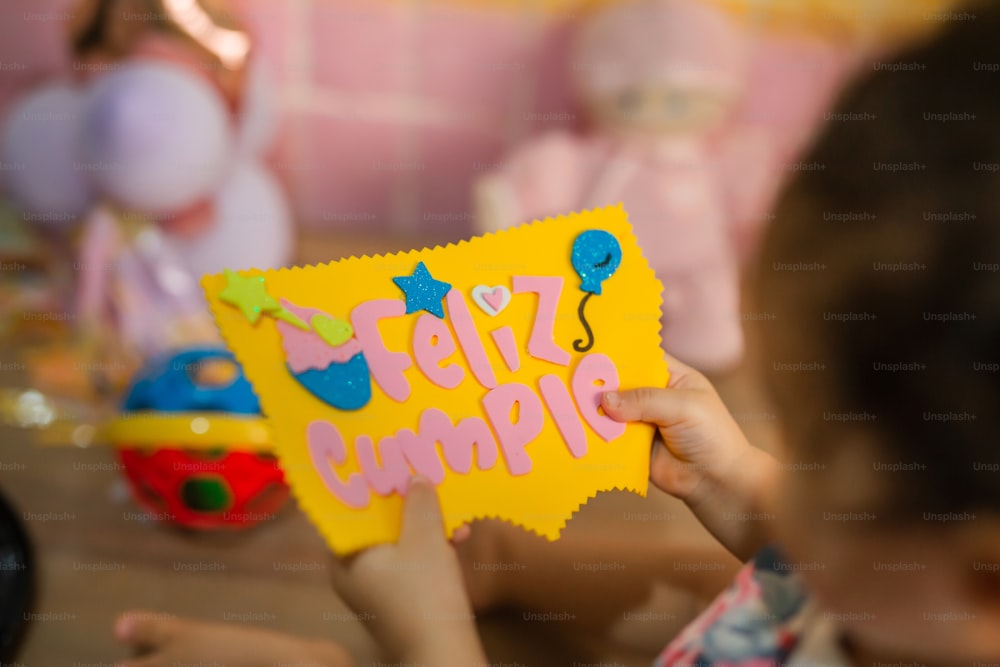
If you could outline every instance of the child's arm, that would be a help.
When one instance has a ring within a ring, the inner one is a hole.
[[[226,665],[232,667],[259,667],[263,665],[298,664],[320,667],[354,667],[355,662],[345,648],[331,641],[296,636],[270,630],[254,624],[212,622],[202,619],[180,618],[164,612],[133,610],[123,614],[115,621],[114,630],[115,638],[130,648],[136,657],[115,662],[116,667],[157,667],[185,665]]]
[[[659,488],[684,501],[704,525],[725,547],[742,560],[747,560],[769,541],[769,518],[758,511],[763,491],[773,480],[778,467],[775,458],[750,445],[709,381],[699,373],[675,360],[671,360],[671,381],[666,389],[646,388],[605,394],[601,404],[608,415],[620,421],[645,421],[657,425],[663,442],[654,442],[650,479]]]
[[[464,585],[456,553],[444,535],[442,516],[434,487],[428,481],[416,479],[412,482],[405,500],[400,538],[396,544],[377,546],[333,564],[333,585],[345,603],[361,616],[376,639],[394,658],[406,663],[435,666],[486,664],[477,633],[472,609]]]

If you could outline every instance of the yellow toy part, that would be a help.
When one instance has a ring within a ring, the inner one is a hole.
[[[459,526],[481,518],[498,517],[554,540],[575,511],[598,492],[616,488],[646,495],[652,425],[614,423],[599,407],[600,395],[609,389],[665,385],[669,374],[660,345],[661,285],[644,258],[621,205],[537,222],[449,246],[291,269],[240,272],[235,280],[258,277],[284,310],[312,327],[307,331],[278,316],[274,302],[257,296],[255,301],[269,304],[258,318],[244,316],[245,306],[219,297],[234,280],[233,273],[205,276],[201,282],[222,334],[252,384],[271,427],[280,464],[300,504],[336,553],[345,554],[397,539],[405,490],[415,472],[437,484],[448,536]],[[331,337],[331,320],[344,322]]]
[[[254,416],[221,415],[201,413],[164,413],[156,411],[138,411],[125,414],[109,422],[102,430],[100,440],[117,446],[128,447],[155,446],[161,448],[166,444],[187,449],[218,449],[222,447],[244,451],[268,452],[273,450],[272,438],[266,419]]]

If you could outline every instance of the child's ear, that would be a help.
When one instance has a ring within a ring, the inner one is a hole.
[[[1000,657],[1000,633],[996,632],[1000,625],[1000,514],[977,514],[976,518],[968,523],[957,538],[956,553],[961,554],[959,565],[965,573],[956,579],[962,586],[961,595],[969,615],[974,613],[974,618],[966,618],[968,640],[977,655]]]

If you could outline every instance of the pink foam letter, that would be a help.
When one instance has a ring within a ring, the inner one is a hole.
[[[553,418],[562,437],[573,456],[579,458],[585,455],[588,449],[586,433],[578,412],[563,381],[555,375],[546,375],[539,379],[540,391],[547,407]]]
[[[391,398],[399,402],[405,401],[410,395],[410,386],[403,373],[413,363],[408,355],[401,352],[391,352],[384,345],[378,326],[379,319],[402,316],[406,314],[405,303],[401,300],[382,299],[363,302],[354,308],[351,314],[351,323],[357,339],[361,344],[364,356],[374,379],[381,389]]]
[[[435,484],[439,484],[444,480],[445,470],[436,446],[437,438],[435,434],[431,433],[425,427],[424,418],[422,414],[418,435],[407,429],[400,430],[395,436],[399,444],[404,458],[416,473],[426,477]]]
[[[342,502],[350,507],[361,509],[367,507],[370,501],[369,487],[360,473],[350,473],[346,483],[341,480],[330,464],[341,465],[346,461],[346,449],[341,434],[331,422],[317,420],[310,423],[307,428],[307,439],[310,456],[314,467],[328,490]]]
[[[525,451],[525,447],[541,433],[544,422],[542,405],[536,394],[527,385],[516,383],[508,383],[494,388],[483,397],[482,402],[485,410],[500,443],[508,469],[512,475],[521,475],[532,471],[532,461]],[[516,404],[520,415],[512,421],[511,416]]]
[[[611,359],[604,354],[594,353],[583,357],[574,372],[571,383],[573,395],[580,412],[593,430],[607,443],[625,434],[626,423],[616,422],[599,411],[601,396],[604,392],[617,390],[620,382],[617,369]]]
[[[520,358],[513,331],[510,326],[504,326],[491,332],[491,335],[505,363],[511,372],[518,372],[520,365]]]
[[[400,444],[394,436],[387,436],[380,439],[378,448],[381,466],[376,459],[375,449],[372,439],[366,435],[359,435],[355,441],[356,452],[361,470],[368,483],[376,493],[385,496],[393,492],[405,495],[412,474],[402,454]]]
[[[489,360],[463,296],[459,290],[453,289],[447,294],[448,313],[458,338],[459,344],[474,375],[479,383],[490,390],[497,386],[497,381]]]
[[[416,322],[413,341],[414,357],[418,367],[432,383],[447,389],[453,389],[461,383],[465,375],[464,370],[454,363],[441,367],[440,362],[452,355],[457,349],[451,330],[443,320],[429,314],[424,314]]]
[[[554,325],[563,283],[563,277],[543,276],[514,276],[513,281],[514,293],[537,293],[539,297],[537,313],[528,344],[528,352],[534,357],[566,367],[571,359],[570,354],[558,346],[554,341]]]
[[[439,442],[446,462],[450,468],[459,473],[466,474],[471,471],[474,445],[477,451],[477,464],[480,469],[485,470],[492,468],[498,458],[497,444],[490,429],[482,419],[475,417],[465,418],[455,426],[447,414],[435,408],[429,408],[422,413],[420,421],[420,435],[430,441],[432,445]]]

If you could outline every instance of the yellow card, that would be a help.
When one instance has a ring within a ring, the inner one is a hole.
[[[204,277],[202,283],[219,327],[257,393],[272,428],[281,464],[300,504],[336,553],[345,554],[398,538],[404,491],[415,472],[437,484],[448,536],[460,525],[485,517],[499,517],[554,540],[575,511],[600,490],[623,489],[646,495],[652,426],[615,423],[599,409],[600,394],[619,387],[664,386],[669,376],[660,346],[661,286],[642,254],[621,206],[537,222],[445,247],[273,271],[228,272]]]

